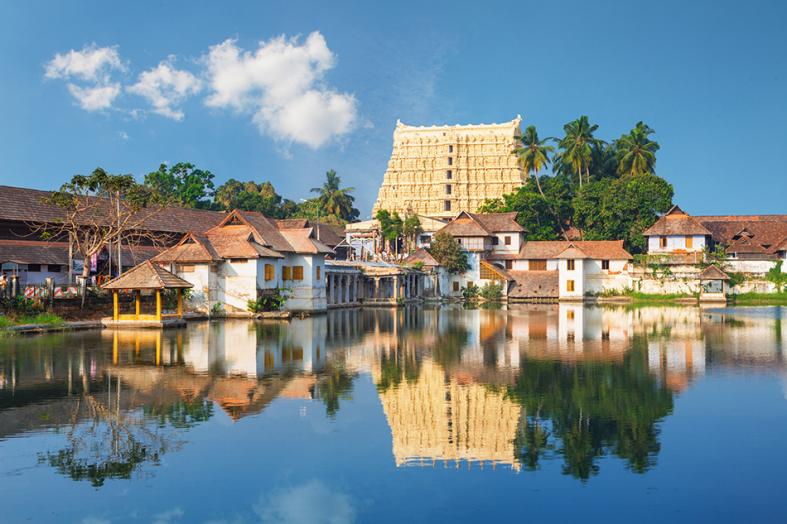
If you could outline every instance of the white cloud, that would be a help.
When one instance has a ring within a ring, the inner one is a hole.
[[[313,148],[318,148],[334,138],[344,135],[353,129],[357,120],[357,102],[352,94],[340,93],[323,85],[325,73],[335,65],[335,57],[328,47],[324,38],[319,32],[314,32],[301,44],[297,38],[280,37],[261,42],[254,53],[237,48],[236,40],[229,40],[212,47],[204,59],[210,91],[205,103],[210,107],[231,108],[240,112],[253,113],[253,120],[262,132],[282,141],[302,143]]]
[[[91,87],[81,87],[77,85],[69,83],[67,86],[70,94],[76,99],[81,107],[87,111],[94,111],[109,108],[120,92],[120,85],[116,83],[105,85],[99,85]]]
[[[45,66],[45,77],[52,79],[61,79],[69,81],[67,85],[68,91],[77,101],[82,108],[87,111],[95,111],[109,108],[120,93],[120,84],[111,80],[111,72],[116,71],[125,71],[126,67],[122,61],[116,47],[99,47],[94,43],[83,47],[81,51],[71,50],[64,54],[57,53]]]
[[[201,81],[189,71],[175,69],[172,64],[174,57],[170,57],[161,62],[156,67],[141,73],[136,84],[127,87],[127,91],[147,99],[152,106],[155,113],[179,121],[183,119],[184,113],[177,107],[189,96],[198,93],[202,87]]]
[[[356,511],[352,503],[352,499],[347,494],[333,490],[317,479],[286,490],[275,492],[269,498],[262,497],[259,503],[254,506],[254,510],[263,523],[270,524],[286,523],[291,524],[350,524],[356,521]]]

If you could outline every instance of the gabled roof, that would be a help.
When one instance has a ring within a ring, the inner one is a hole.
[[[556,258],[561,259],[584,259],[589,258],[587,254],[581,249],[574,245],[572,242],[568,247],[559,254]]]
[[[565,251],[572,247],[585,255],[583,258],[602,260],[632,260],[632,255],[625,250],[622,239],[612,241],[527,241],[522,245],[517,259],[546,259],[569,258],[559,256]]]
[[[193,288],[192,284],[184,280],[149,260],[138,265],[112,280],[102,286],[103,289],[119,290],[120,289],[160,289]]]
[[[245,224],[253,229],[257,236],[256,240],[262,245],[281,252],[292,252],[293,248],[284,238],[276,225],[275,221],[266,217],[258,212],[252,212],[237,210],[233,210],[227,216],[219,225],[209,231],[209,233],[213,231],[229,225]]]
[[[485,214],[473,213],[463,211],[443,228],[440,230],[448,233],[454,236],[491,236],[499,233],[512,232],[525,232],[524,228],[516,222],[516,212],[500,213],[487,213]]]
[[[316,254],[321,253],[325,254],[334,252],[332,249],[314,238],[314,232],[312,228],[300,229],[282,230],[281,233],[288,243],[292,246],[292,250],[298,253],[303,253]]]
[[[421,263],[425,266],[430,267],[435,267],[440,265],[433,256],[424,248],[419,248],[411,254],[402,262],[406,265],[413,265],[417,263]]]
[[[691,235],[711,235],[711,233],[698,219],[687,214],[675,204],[667,213],[662,216],[649,228],[644,231],[642,235],[649,236]]]
[[[715,265],[711,265],[706,268],[702,272],[699,277],[700,280],[729,280],[730,277],[723,271]]]
[[[787,215],[748,215],[744,216],[706,216],[695,217],[712,233],[712,237],[715,242],[723,245],[728,253],[740,252],[773,254],[780,250],[780,247],[787,237]],[[756,245],[762,248],[762,251],[734,251],[739,248],[745,250],[747,245]],[[740,244],[738,241],[749,238],[750,244]]]
[[[179,263],[204,263],[216,261],[221,258],[214,247],[211,243],[206,235],[199,235],[190,231],[175,245],[155,256],[153,260],[162,262]]]

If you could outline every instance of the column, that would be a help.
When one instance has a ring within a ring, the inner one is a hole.
[[[141,307],[141,292],[142,291],[138,290],[134,292],[135,300],[135,316],[136,320],[139,320],[140,313]]]
[[[350,300],[350,277],[346,274],[343,279],[344,281],[344,289],[343,287],[344,295],[344,305],[349,304]]]
[[[395,275],[392,280],[393,282],[393,299],[398,302],[399,296],[400,286],[399,275]]]
[[[156,320],[160,321],[161,319],[161,290],[157,288],[156,293]]]
[[[327,305],[331,305],[332,303],[331,297],[330,292],[331,294],[332,285],[331,287],[332,274],[326,272],[326,299]]]
[[[117,290],[113,290],[113,320],[117,321],[119,316],[118,292]]]

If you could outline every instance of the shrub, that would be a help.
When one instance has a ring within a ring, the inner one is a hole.
[[[495,283],[488,283],[479,290],[479,296],[483,299],[487,301],[499,301],[502,297],[502,285]]]
[[[256,313],[276,311],[280,311],[288,298],[284,290],[278,288],[271,291],[267,290],[263,291],[258,289],[258,296],[256,300],[249,300],[247,303],[247,309],[251,312]]]
[[[463,298],[467,301],[471,301],[477,299],[479,294],[479,288],[471,283],[470,282],[466,288],[462,288],[462,294]]]
[[[220,316],[224,315],[225,312],[223,304],[221,302],[217,302],[213,304],[213,305],[210,309],[210,316]]]

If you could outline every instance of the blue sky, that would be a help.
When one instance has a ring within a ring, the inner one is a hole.
[[[675,186],[677,202],[691,214],[786,213],[787,185],[787,32],[787,2],[768,2],[603,2],[230,2],[25,2],[0,2],[0,184],[53,188],[74,175],[100,166],[112,172],[143,175],[165,162],[189,161],[214,173],[219,184],[228,178],[270,180],[281,194],[294,199],[309,197],[308,188],[320,184],[326,170],[334,167],[347,185],[355,186],[362,215],[367,217],[386,166],[396,119],[412,124],[500,122],[520,114],[544,136],[559,135],[564,123],[585,113],[600,126],[598,136],[612,141],[641,119],[655,129],[661,146],[656,171]]]

